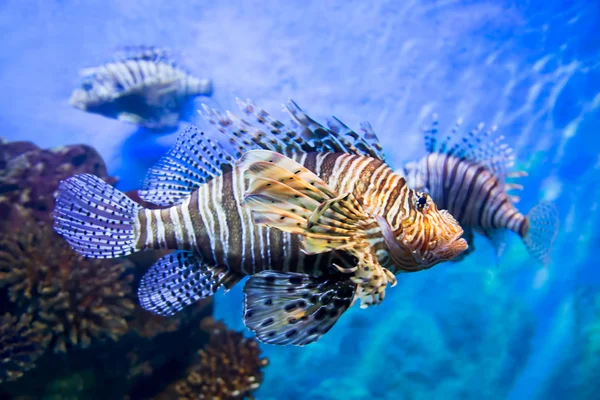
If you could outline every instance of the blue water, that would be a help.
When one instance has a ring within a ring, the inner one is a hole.
[[[444,128],[461,116],[467,129],[482,121],[495,124],[517,151],[516,168],[529,171],[519,208],[525,212],[541,199],[555,201],[561,213],[561,227],[548,270],[541,270],[530,261],[521,242],[512,236],[497,266],[492,247],[478,236],[476,253],[460,264],[448,263],[420,273],[402,277],[380,307],[363,310],[353,307],[322,340],[305,348],[262,347],[271,360],[258,399],[499,399],[600,398],[600,263],[597,252],[600,246],[600,137],[600,3],[596,1],[312,1],[221,1],[217,2],[140,0],[1,0],[0,17],[0,135],[12,140],[32,140],[43,148],[83,142],[97,148],[106,161],[111,174],[120,176],[120,189],[138,189],[145,172],[174,142],[175,135],[156,135],[123,123],[72,109],[67,99],[78,82],[78,69],[103,62],[116,46],[144,44],[173,48],[181,62],[198,77],[214,79],[214,96],[203,100],[213,106],[235,109],[234,97],[249,98],[281,118],[280,104],[290,97],[317,119],[335,115],[356,129],[362,119],[372,122],[393,167],[424,154],[420,129],[436,111]],[[217,296],[217,315],[242,330],[240,285],[229,294]]]

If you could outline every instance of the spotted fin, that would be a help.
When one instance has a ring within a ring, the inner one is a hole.
[[[224,168],[231,167],[234,158],[218,143],[214,142],[208,138],[194,126],[189,126],[178,136],[176,145],[153,167],[149,171],[144,181],[140,196],[144,200],[162,206],[171,206],[180,202],[194,191],[201,185],[222,174]]]
[[[80,174],[61,181],[57,189],[55,207],[53,214],[54,220],[54,230],[65,238],[75,251],[87,257],[94,258],[114,258],[124,256],[136,251],[135,246],[136,242],[135,221],[141,207],[127,196],[98,177],[90,174]]]
[[[245,176],[249,181],[248,190],[244,198],[244,205],[251,209],[255,222],[287,232],[298,234],[304,237],[303,243],[305,251],[310,254],[320,253],[336,249],[365,246],[366,244],[360,240],[365,238],[367,228],[376,224],[373,218],[366,213],[351,193],[339,195],[317,176],[302,165],[280,154],[262,150],[247,152],[238,164],[245,172]],[[354,253],[364,251],[355,248]]]
[[[382,148],[375,133],[368,123],[361,124],[362,135],[353,131],[340,121],[336,119],[330,123],[330,128],[326,128],[311,118],[294,102],[290,100],[282,106],[291,118],[291,122],[288,126],[270,116],[268,113],[249,100],[243,101],[236,99],[239,107],[243,114],[243,118],[237,116],[230,112],[222,113],[203,105],[203,110],[199,112],[208,122],[216,126],[218,130],[226,136],[236,149],[236,157],[240,157],[247,151],[258,149],[274,151],[290,156],[294,154],[306,152],[338,152],[375,157],[384,160]]]
[[[475,128],[469,131],[461,131],[462,120],[458,120],[450,131],[444,135],[440,134],[438,124],[437,115],[434,114],[432,123],[430,127],[424,129],[425,143],[427,153],[439,153],[446,154],[465,159],[475,163],[481,164],[493,172],[499,178],[503,180],[508,175],[508,171],[514,164],[514,159],[513,150],[505,141],[504,136],[491,137],[497,129],[494,125],[489,129],[484,129],[485,125],[481,123]]]
[[[342,121],[335,117],[328,120],[328,129],[320,124],[307,115],[294,101],[290,100],[284,106],[284,110],[286,110],[296,124],[305,132],[305,136],[308,136],[311,143],[316,147],[316,151],[342,152],[350,154],[373,157],[385,161],[383,150],[375,133],[370,125],[366,122],[361,123],[362,134],[357,133],[344,124]]]
[[[259,340],[268,344],[301,346],[314,342],[330,330],[340,317],[352,304],[356,293],[356,285],[341,274],[319,277],[313,277],[305,274],[264,271],[251,277],[244,286],[245,301],[244,306],[244,321],[247,327],[254,332]]]
[[[184,251],[169,254],[159,259],[146,273],[142,278],[138,292],[138,296],[141,306],[145,309],[158,315],[168,316],[173,315],[187,306],[200,299],[212,296],[222,285],[228,290],[240,280],[239,276],[219,268],[206,265],[200,256]]]

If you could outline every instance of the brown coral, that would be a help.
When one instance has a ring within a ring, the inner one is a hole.
[[[128,261],[117,263],[113,261],[86,259],[74,252],[67,243],[46,224],[30,222],[24,225],[17,234],[0,240],[0,287],[7,287],[10,300],[20,306],[27,306],[31,312],[35,313],[38,319],[52,327],[55,351],[64,351],[69,346],[87,347],[92,339],[107,336],[115,339],[128,331],[126,318],[130,316],[134,307],[131,297],[131,283],[132,276],[128,274],[131,265]]]
[[[113,185],[117,179],[108,176],[104,162],[98,153],[91,147],[84,145],[77,145],[67,146],[46,150],[41,149],[29,142],[8,142],[0,138],[0,220],[12,219],[11,213],[17,212],[26,216],[33,216],[38,220],[51,222],[51,212],[54,207],[54,193],[60,181],[72,175],[83,173],[93,173]]]
[[[19,318],[9,314],[5,314],[0,317],[0,383],[14,380],[22,376],[23,372],[33,368],[38,357],[42,355],[47,347],[50,336],[47,327],[39,322],[32,322],[32,315],[23,315]]]
[[[209,343],[206,347],[198,352],[199,358],[195,365],[191,367],[187,377],[175,384],[175,388],[181,400],[196,399],[232,399],[253,398],[251,393],[259,387],[263,379],[262,368],[268,364],[268,359],[259,357],[261,352],[257,340],[246,338],[240,333],[229,330],[220,322],[213,326]]]

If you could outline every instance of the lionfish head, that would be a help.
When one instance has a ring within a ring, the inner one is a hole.
[[[398,229],[394,231],[386,220],[380,217],[378,221],[393,264],[400,270],[410,272],[430,268],[439,263],[453,259],[468,248],[467,242],[461,238],[463,230],[453,216],[446,210],[439,210],[434,202],[427,194],[410,190],[408,197],[408,205],[409,211],[407,215],[402,221]]]

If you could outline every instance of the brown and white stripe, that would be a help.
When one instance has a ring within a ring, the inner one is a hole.
[[[480,164],[443,153],[433,153],[423,158],[419,164],[419,168],[423,175],[425,188],[440,209],[447,209],[459,222],[465,228],[471,228],[484,233],[490,233],[495,229],[503,228],[511,230],[523,236],[527,229],[526,217],[515,208],[510,200],[503,182],[491,171]]]
[[[141,210],[136,223],[138,234],[137,249],[160,248],[194,250],[200,252],[207,262],[222,265],[242,275],[254,274],[263,270],[278,270],[288,272],[305,272],[317,275],[331,264],[335,254],[306,255],[301,249],[299,236],[259,226],[254,223],[250,210],[241,205],[246,190],[244,177],[238,169],[234,169],[210,181],[188,197],[179,205],[164,210]],[[314,172],[339,193],[352,192],[357,199],[361,199],[363,206],[381,215],[391,222],[392,229],[397,230],[403,218],[397,214],[408,215],[411,209],[409,202],[415,199],[401,177],[397,175],[382,161],[374,158],[338,153],[307,153],[296,156],[295,160]],[[373,245],[378,249],[384,249],[383,238],[373,238]]]

